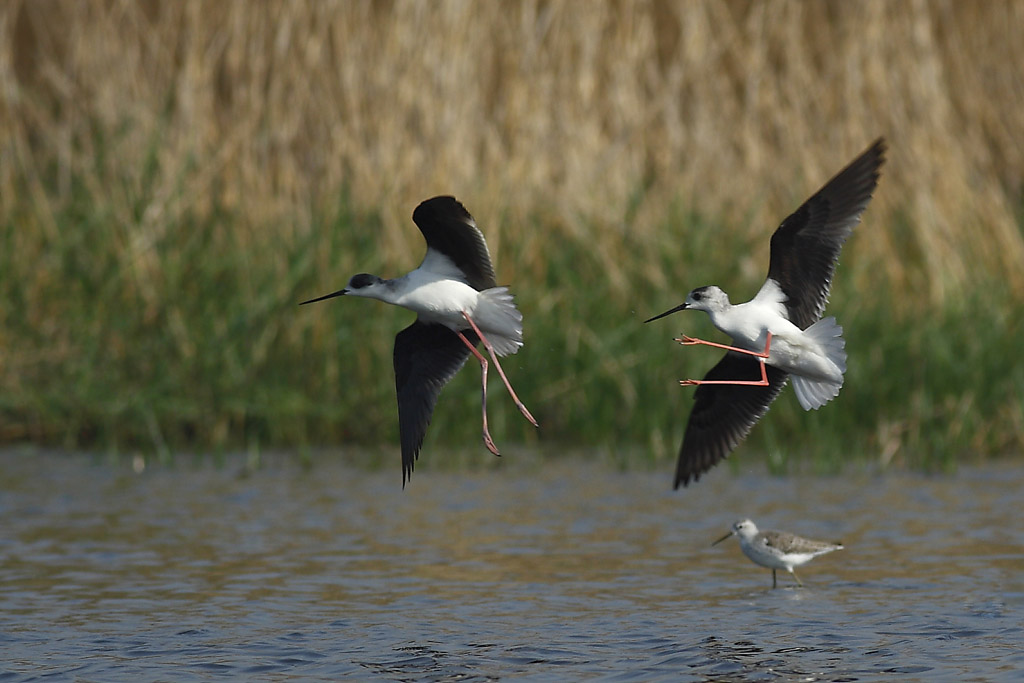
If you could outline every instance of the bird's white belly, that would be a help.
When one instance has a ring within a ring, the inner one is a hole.
[[[522,316],[515,305],[512,296],[505,287],[495,287],[482,291],[478,291],[466,283],[428,272],[414,271],[405,279],[402,294],[392,302],[418,313],[420,320],[426,323],[441,324],[454,331],[465,331],[471,327],[465,316],[470,317],[498,354],[503,356],[514,353],[523,345],[522,328]]]
[[[767,363],[786,372],[821,381],[842,382],[843,373],[828,357],[824,349],[814,340],[793,324],[785,320],[775,322],[769,327],[764,325],[750,324],[744,329],[734,330],[733,342],[737,347],[763,353],[767,340],[767,332],[771,328],[772,336]]]
[[[770,551],[757,541],[747,544],[741,544],[741,548],[746,556],[755,563],[768,568],[777,569],[786,569],[796,563],[782,561],[780,553]]]
[[[424,282],[406,292],[395,303],[416,312],[424,322],[443,324],[455,330],[467,329],[469,325],[463,316],[463,312],[473,316],[480,293],[468,285],[454,280],[436,280],[431,282]]]
[[[743,552],[755,563],[768,568],[789,570],[793,567],[798,567],[812,559],[816,555],[809,553],[784,553],[776,548],[769,548],[760,542],[755,541],[742,546]]]

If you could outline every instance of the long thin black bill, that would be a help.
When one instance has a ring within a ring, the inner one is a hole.
[[[331,298],[347,294],[347,289],[343,289],[317,298],[301,302],[299,305],[304,305],[310,303],[319,302]]]
[[[734,532],[731,531],[711,544],[713,546],[717,545],[717,544],[722,542],[734,535]]]
[[[687,304],[683,303],[661,314],[655,316],[644,321],[646,323],[665,317],[671,314],[687,308]]]

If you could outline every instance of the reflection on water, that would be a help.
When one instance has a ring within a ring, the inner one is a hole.
[[[241,460],[218,469],[183,458],[174,469],[133,470],[76,456],[7,454],[0,454],[0,601],[0,678],[20,681],[48,675],[86,680],[203,679],[214,677],[334,680],[375,676],[405,680],[575,679],[602,676],[623,680],[846,680],[1007,678],[1024,675],[1024,526],[1019,521],[1024,464],[998,465],[941,477],[896,473],[835,478],[732,476],[724,466],[685,492],[670,492],[670,471],[627,473],[579,460],[473,473],[418,472],[404,493],[394,470],[367,474],[322,458],[305,471],[286,458],[243,476]],[[770,590],[771,572],[748,562],[735,542],[709,547],[740,516],[814,538],[842,539],[848,549],[815,560],[800,571],[807,588]]]

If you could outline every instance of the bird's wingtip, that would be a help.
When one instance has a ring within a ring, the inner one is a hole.
[[[674,491],[679,490],[681,488],[686,488],[691,481],[695,483],[700,479],[700,473],[684,473],[686,474],[677,473],[675,477],[673,488]]]
[[[886,153],[889,148],[886,138],[883,136],[879,136],[868,148],[863,155],[867,155],[869,154],[876,158],[878,168],[886,161]]]

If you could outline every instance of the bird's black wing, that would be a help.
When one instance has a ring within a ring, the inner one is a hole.
[[[468,347],[459,339],[456,333],[443,325],[422,323],[418,320],[397,334],[395,341],[393,358],[395,374],[403,473],[403,487],[411,475],[441,389],[460,369],[470,354]],[[475,345],[479,339],[471,330],[463,333]]]
[[[450,196],[438,196],[423,202],[414,210],[413,219],[425,238],[429,247],[449,258],[465,275],[469,285],[480,291],[496,286],[494,270],[484,236],[477,227],[473,218],[455,198]]]
[[[884,139],[879,138],[875,143],[782,222],[772,237],[768,278],[776,282],[788,298],[787,305],[791,321],[804,330],[818,320],[824,311],[840,250],[869,203],[877,183],[886,148]]]
[[[691,479],[696,482],[701,475],[727,456],[748,434],[754,425],[765,413],[786,384],[788,373],[767,364],[768,386],[726,385],[707,384],[698,386],[694,394],[695,404],[690,414],[679,455],[673,488],[687,485]],[[758,380],[760,376],[760,361],[748,355],[729,352],[703,378],[708,381],[735,380]]]

